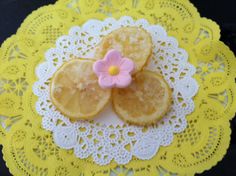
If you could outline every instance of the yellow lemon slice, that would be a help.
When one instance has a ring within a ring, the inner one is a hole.
[[[93,117],[101,111],[108,102],[111,94],[111,90],[107,89],[102,89],[98,84],[97,77],[94,73],[92,67],[94,62],[86,60],[73,59],[62,66],[54,75],[51,82],[50,93],[51,99],[53,103],[60,112],[65,115],[74,120],[81,119],[89,119]]]
[[[114,109],[118,116],[127,122],[133,124],[145,126],[147,125],[154,124],[162,118],[168,111],[171,105],[172,95],[171,90],[166,82],[163,77],[158,74],[148,71],[143,71],[136,74],[130,86],[126,88],[122,89],[114,89],[112,98],[113,104]]]
[[[152,39],[149,33],[143,29],[142,28],[134,27],[122,27],[112,32],[103,38],[101,42],[99,44],[96,49],[95,56],[96,59],[102,59],[109,50],[114,49],[118,50],[122,55],[124,57],[126,57],[132,60],[135,64],[135,72],[140,71],[146,63],[151,55],[152,53]]]

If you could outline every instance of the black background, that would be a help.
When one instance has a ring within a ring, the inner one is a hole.
[[[190,0],[198,9],[201,15],[205,17],[210,18],[215,21],[220,25],[221,29],[221,40],[224,42],[236,53],[236,0]],[[15,33],[17,29],[28,14],[30,14],[34,10],[44,5],[50,4],[55,2],[55,0],[0,0],[0,45],[8,37]],[[227,153],[223,160],[219,162],[217,166],[213,167],[211,170],[198,175],[199,176],[236,176],[236,119],[234,118],[231,122],[232,135],[231,138],[231,143]],[[6,168],[5,163],[2,158],[2,154],[0,151],[0,176],[10,176],[8,169]]]

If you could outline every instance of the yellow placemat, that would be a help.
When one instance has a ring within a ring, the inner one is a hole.
[[[170,175],[174,174],[191,176],[209,169],[222,159],[229,145],[230,137],[230,127],[229,120],[234,116],[236,104],[235,98],[236,90],[235,82],[236,72],[235,57],[226,45],[219,41],[220,35],[219,27],[212,21],[201,17],[194,6],[187,0],[90,0],[60,0],[54,5],[46,6],[39,9],[27,17],[15,35],[5,41],[0,50],[0,112],[1,118],[0,135],[0,142],[3,146],[4,158],[12,174],[21,176],[28,175],[36,176],[69,175],[101,175]],[[185,49],[189,54],[189,60],[197,69],[196,79],[200,87],[198,94],[194,99],[195,103],[195,111],[187,117],[188,125],[187,129],[182,133],[175,135],[173,143],[167,147],[161,147],[158,153],[153,159],[146,161],[134,160],[123,166],[119,166],[114,163],[106,166],[99,166],[93,163],[92,159],[81,160],[74,156],[73,151],[69,151],[58,148],[53,142],[51,133],[41,128],[41,118],[34,109],[37,98],[32,92],[32,85],[36,81],[35,70],[36,66],[45,59],[44,55],[48,48],[54,47],[57,37],[67,33],[71,26],[82,24],[90,18],[104,19],[110,16],[117,18],[125,15],[131,16],[136,19],[145,18],[152,24],[160,24],[167,30],[168,34],[178,39],[180,47]]]

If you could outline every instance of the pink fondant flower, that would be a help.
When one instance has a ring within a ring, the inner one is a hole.
[[[93,69],[99,79],[98,78],[99,85],[103,88],[110,88],[114,87],[121,88],[127,87],[131,82],[132,80],[131,73],[134,69],[134,62],[131,60],[127,58],[122,58],[122,57],[119,51],[113,49],[108,51],[104,58],[101,60],[96,61],[93,66]]]

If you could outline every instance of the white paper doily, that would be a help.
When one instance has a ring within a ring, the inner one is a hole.
[[[52,131],[55,143],[60,147],[66,149],[74,149],[75,155],[79,158],[86,158],[92,156],[95,163],[102,165],[108,164],[113,160],[119,164],[127,164],[134,156],[139,159],[146,160],[152,158],[157,152],[160,146],[165,146],[170,145],[173,139],[173,134],[181,132],[186,128],[187,124],[185,116],[194,110],[194,103],[192,99],[197,92],[198,88],[198,84],[192,77],[195,73],[195,67],[188,63],[188,56],[185,50],[178,47],[178,43],[176,39],[168,36],[165,30],[160,25],[151,25],[144,19],[140,19],[136,21],[130,17],[125,16],[117,20],[113,18],[108,18],[103,21],[95,20],[90,20],[82,26],[76,26],[71,28],[68,35],[60,37],[56,43],[56,48],[49,49],[45,55],[46,59],[45,62],[39,65],[36,71],[37,76],[39,80],[33,85],[33,92],[38,98],[36,105],[36,110],[42,117],[42,125],[44,129]],[[144,28],[151,34],[153,42],[153,56],[150,63],[145,69],[161,73],[173,90],[173,104],[170,111],[156,127],[149,127],[146,131],[141,127],[127,125],[122,122],[113,111],[111,105],[106,108],[93,122],[79,121],[75,123],[71,123],[67,118],[58,112],[51,102],[50,97],[50,79],[60,66],[74,56],[81,58],[93,58],[95,46],[100,42],[103,36],[109,34],[110,32],[124,26],[136,26]]]

